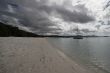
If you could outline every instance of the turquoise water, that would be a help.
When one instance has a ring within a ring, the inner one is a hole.
[[[90,68],[95,68],[95,67],[102,70],[106,73],[110,73],[110,38],[107,37],[106,39],[106,37],[102,38],[103,37],[99,38],[101,37],[97,38],[87,38],[81,39],[65,38],[50,38],[48,39],[49,41],[53,46],[58,48],[71,58],[76,60],[77,61],[81,62],[86,66]]]

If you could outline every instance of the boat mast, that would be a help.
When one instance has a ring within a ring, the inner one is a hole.
[[[79,35],[80,33],[80,31],[78,25],[77,26],[77,30],[76,28],[77,33],[75,34]]]

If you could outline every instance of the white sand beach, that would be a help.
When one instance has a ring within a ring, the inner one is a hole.
[[[8,37],[10,38],[1,37],[0,40],[0,73],[94,73],[90,71],[84,67],[81,66],[72,60],[67,57],[67,56],[57,49],[52,46],[46,39],[47,38],[20,38]]]

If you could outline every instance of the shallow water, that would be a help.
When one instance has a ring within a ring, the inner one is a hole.
[[[55,47],[59,48],[61,50],[67,55],[71,58],[74,59],[76,59],[76,61],[82,62],[82,63],[90,68],[95,67],[97,67],[108,73],[110,73],[110,38],[107,37],[106,39],[106,37],[102,38],[103,37],[99,38],[101,37],[97,38],[87,38],[81,39],[65,38],[49,38],[49,42]]]

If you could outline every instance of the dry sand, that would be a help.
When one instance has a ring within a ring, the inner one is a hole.
[[[73,61],[71,60],[60,51],[59,51],[55,48],[52,46],[51,45],[45,38],[12,38],[14,37],[6,38],[2,38],[4,37],[0,38],[0,73],[92,73],[92,72],[85,68],[79,65]]]

